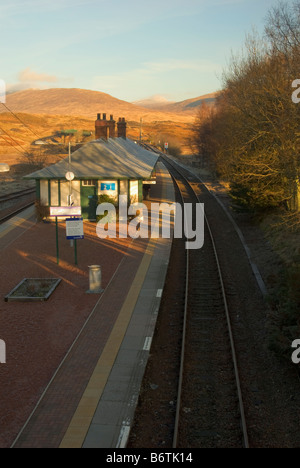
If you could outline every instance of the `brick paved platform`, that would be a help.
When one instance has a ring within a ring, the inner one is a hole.
[[[131,242],[127,251],[86,321],[45,389],[41,395],[29,417],[11,447],[17,448],[99,448],[124,447],[128,437],[150,348],[166,274],[171,246],[171,239],[136,239]],[[162,164],[159,164],[158,184],[152,194],[156,201],[174,202],[174,194],[172,182]]]

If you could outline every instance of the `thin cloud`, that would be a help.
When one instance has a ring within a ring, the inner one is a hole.
[[[59,77],[43,73],[37,73],[29,67],[19,72],[18,79],[16,83],[7,83],[7,94],[16,93],[14,92],[23,91],[29,89],[46,89],[54,87],[65,87],[74,84],[74,77]]]
[[[4,18],[34,11],[35,12],[40,11],[55,11],[69,8],[73,8],[79,6],[85,6],[88,4],[94,4],[96,0],[13,0],[5,4],[0,5],[0,18]]]
[[[141,82],[144,89],[160,90],[164,93],[162,86],[162,82],[168,81],[172,83],[172,87],[176,89],[182,88],[182,76],[187,73],[193,77],[193,87],[196,89],[201,88],[201,84],[204,80],[205,75],[216,74],[223,69],[220,65],[207,60],[194,60],[167,59],[162,61],[152,62],[148,62],[142,63],[140,67],[120,73],[94,76],[92,80],[92,89],[97,89],[110,94],[113,93],[117,98],[119,93],[124,93],[124,88],[126,88],[128,95],[137,95],[137,91],[141,86]],[[133,100],[129,97],[124,97],[125,100]],[[163,81],[163,74],[165,76]]]
[[[152,79],[162,74],[178,71],[189,71],[202,74],[207,73],[215,73],[219,72],[223,69],[219,64],[206,60],[194,60],[167,59],[162,61],[152,62],[146,62],[140,65],[141,67],[113,75],[102,75],[94,77],[93,83],[96,87],[100,83],[106,89],[111,89],[119,86],[123,82],[129,83],[134,82],[148,78]]]
[[[203,72],[202,73],[215,71],[221,67],[219,65],[207,60],[192,60],[170,59],[160,61],[156,62],[146,62],[144,68],[145,72],[154,73],[164,73],[173,71],[178,70],[188,70],[192,71]]]
[[[58,78],[55,76],[50,75],[41,73],[37,73],[29,68],[26,68],[20,72],[18,78],[21,83],[28,82],[46,82],[50,83],[57,82]]]
[[[38,88],[35,87],[34,84],[26,83],[15,83],[17,84],[8,83],[6,89],[6,93],[7,95],[22,91],[29,89],[40,89],[40,87]]]

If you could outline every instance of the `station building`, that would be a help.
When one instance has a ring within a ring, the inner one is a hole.
[[[112,115],[108,121],[105,114],[98,114],[95,124],[95,140],[84,145],[69,157],[55,164],[25,176],[26,179],[35,179],[37,199],[41,206],[51,207],[67,206],[71,204],[82,208],[82,218],[95,221],[99,195],[107,195],[117,201],[120,195],[127,195],[129,202],[142,201],[144,197],[143,188],[147,183],[152,182],[155,176],[155,167],[159,156],[155,153],[141,147],[133,141],[126,138],[126,128],[127,124],[124,118],[120,118],[116,125]],[[67,180],[65,175],[69,172],[73,173],[75,177],[71,182]]]

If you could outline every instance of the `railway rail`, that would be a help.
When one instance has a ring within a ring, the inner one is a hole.
[[[165,426],[172,426],[172,430],[166,433],[170,438],[163,436],[169,447],[176,448],[184,448],[249,447],[248,433],[235,346],[230,314],[222,272],[222,262],[219,258],[215,239],[207,217],[205,214],[205,241],[202,250],[185,250],[185,240],[174,239],[172,255],[181,255],[177,263],[185,264],[185,268],[181,267],[176,293],[183,296],[182,303],[178,299],[172,303],[172,293],[166,291],[166,305],[163,314],[169,313],[172,320],[183,312],[180,325],[172,324],[174,328],[182,328],[181,347],[181,354],[168,373],[169,381],[177,366],[177,377],[173,377],[174,386],[178,385],[177,395],[169,396],[176,401],[176,408],[173,412],[173,422],[166,421]],[[184,174],[181,168],[154,147],[143,145],[148,149],[158,152],[173,178],[178,200],[182,203],[202,203],[198,195],[201,191],[199,181],[192,173]],[[134,447],[134,435],[128,446]],[[180,282],[184,283],[179,294]],[[169,287],[170,277],[166,285],[168,291]],[[141,428],[133,428],[133,433]],[[158,419],[164,417],[160,413]],[[180,371],[178,376],[178,366]]]
[[[235,446],[242,437],[242,447],[249,448],[248,435],[233,334],[220,261],[218,257],[215,240],[206,215],[205,216],[205,246],[200,250],[186,250],[186,285],[183,340],[175,425],[173,443],[173,449],[179,445],[183,446],[180,440],[195,438],[196,434],[201,445],[206,445],[208,437],[214,446],[220,442],[214,438],[223,438],[222,446]],[[191,181],[187,179],[179,169],[163,158],[181,194],[182,203],[200,203],[199,198]],[[199,394],[192,405],[195,417],[192,433],[190,433],[191,415],[188,409],[191,398],[190,390],[194,385],[199,388]],[[218,350],[214,349],[217,343]],[[206,404],[209,399],[211,404]],[[238,415],[236,410],[238,405]]]
[[[20,198],[27,195],[31,195],[35,193],[35,188],[31,188],[33,189],[27,189],[9,194],[0,196],[0,203],[6,202],[11,200]]]
[[[26,189],[21,191],[2,196],[0,196],[0,224],[4,223],[14,216],[18,214],[25,209],[33,205],[34,203],[33,199],[35,193],[35,189]],[[9,207],[1,209],[1,205],[5,205],[6,202],[13,202]],[[22,202],[21,199],[23,198],[25,199]]]

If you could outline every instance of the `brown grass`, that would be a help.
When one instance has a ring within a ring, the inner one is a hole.
[[[80,136],[83,130],[92,132],[90,139],[94,139],[94,128],[95,120],[79,116],[61,115],[49,115],[18,113],[14,115],[8,112],[2,112],[0,116],[0,162],[10,164],[11,172],[0,174],[0,193],[10,193],[32,185],[32,181],[23,181],[22,177],[27,173],[34,171],[27,163],[29,158],[25,155],[29,153],[36,159],[44,159],[45,166],[55,163],[68,155],[68,136],[65,141],[65,148],[60,145],[42,146],[32,145],[38,138],[53,137],[55,133],[62,130],[77,129],[77,134],[70,139],[72,145],[81,140]],[[160,138],[175,141],[184,154],[191,152],[186,143],[191,134],[191,123],[181,122],[175,122],[171,120],[165,121],[142,122],[142,141],[150,141],[153,143]],[[133,140],[139,140],[141,125],[140,121],[127,119],[127,137]]]
[[[115,118],[124,117],[128,120],[134,120],[139,121],[141,117],[145,121],[149,122],[157,120],[161,121],[166,120],[189,122],[193,119],[193,114],[185,115],[181,108],[172,112],[144,108],[116,98],[108,94],[96,91],[77,89],[56,88],[43,90],[34,90],[30,89],[14,93],[7,96],[7,106],[15,112],[25,112],[31,114],[56,115],[66,116],[67,115],[92,119],[96,118],[97,113],[107,113],[107,115],[113,114]]]

